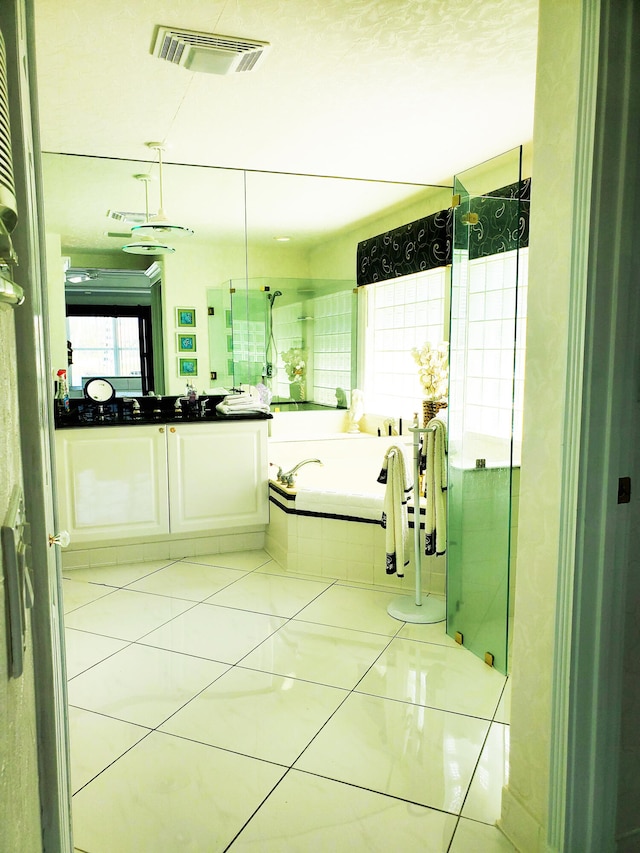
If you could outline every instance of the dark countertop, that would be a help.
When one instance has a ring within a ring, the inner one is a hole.
[[[218,413],[214,407],[224,398],[216,397],[203,398],[192,403],[182,399],[177,410],[176,401],[182,398],[174,396],[146,397],[116,398],[111,403],[100,404],[84,399],[70,399],[68,412],[56,401],[54,413],[55,429],[77,428],[190,423],[222,422],[234,420],[263,420],[272,418],[272,414],[256,413],[242,413],[226,416]]]

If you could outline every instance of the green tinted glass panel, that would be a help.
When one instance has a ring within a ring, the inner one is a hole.
[[[450,636],[462,635],[463,645],[482,658],[491,654],[495,668],[504,673],[508,670],[510,615],[510,592],[515,551],[514,536],[517,514],[518,448],[514,457],[514,395],[516,388],[516,366],[523,371],[523,360],[516,358],[519,326],[518,305],[519,272],[521,268],[518,229],[520,200],[492,192],[520,180],[520,149],[455,179],[454,193],[461,197],[454,216],[454,252],[452,268],[449,424],[448,552],[447,573],[447,631]]]

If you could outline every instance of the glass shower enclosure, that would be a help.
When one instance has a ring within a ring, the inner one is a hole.
[[[529,187],[530,182],[522,179],[522,149],[517,149],[455,177],[450,349],[448,496],[447,633],[504,674],[509,669],[509,631],[513,608],[512,595],[515,561],[524,375]]]
[[[230,368],[235,386],[263,384],[270,390],[272,405],[295,408],[348,408],[352,389],[355,385],[357,344],[357,300],[354,281],[281,278],[251,278],[246,282],[231,282],[231,299],[229,337]]]

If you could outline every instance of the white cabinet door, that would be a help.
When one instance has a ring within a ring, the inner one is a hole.
[[[167,464],[166,459],[166,426],[132,426],[128,427],[98,427],[58,430],[56,434],[56,453],[58,497],[62,528],[69,531],[73,543],[99,542],[106,544],[112,540],[169,533]]]
[[[168,427],[168,450],[170,493],[170,525],[172,534],[268,523],[267,450],[267,426],[265,421],[234,421],[203,424],[185,424]]]

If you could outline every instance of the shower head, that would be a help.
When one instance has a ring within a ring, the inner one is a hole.
[[[273,306],[276,297],[281,296],[283,295],[281,291],[279,290],[275,290],[277,291],[267,293],[267,297],[271,306]]]

